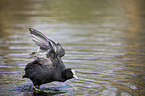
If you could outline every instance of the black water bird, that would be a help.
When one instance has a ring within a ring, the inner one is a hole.
[[[62,57],[61,52],[63,51],[60,51],[62,47],[59,50],[58,46],[62,46],[60,44],[58,45],[53,41],[49,39],[46,39],[47,38],[46,36],[41,33],[39,32],[35,32],[37,31],[31,28],[28,30],[32,30],[29,32],[34,35],[33,37],[39,37],[44,39],[44,36],[45,36],[45,40],[41,40],[43,41],[47,41],[47,42],[40,44],[41,43],[40,41],[36,41],[36,39],[37,38],[33,39],[35,43],[39,46],[41,51],[37,51],[37,54],[35,52],[36,57],[38,57],[32,62],[27,64],[25,68],[25,76],[24,74],[23,78],[28,78],[32,81],[34,86],[33,87],[34,89],[39,91],[39,89],[38,89],[40,85],[43,84],[49,83],[55,81],[64,82],[72,78],[78,78],[75,73],[75,71],[69,68],[66,68],[61,58]],[[38,56],[36,55],[40,55],[39,53],[44,54],[40,56]],[[40,34],[35,34],[38,33]],[[63,52],[65,52],[64,50]],[[38,88],[36,88],[37,86]],[[35,33],[32,33],[33,32]]]

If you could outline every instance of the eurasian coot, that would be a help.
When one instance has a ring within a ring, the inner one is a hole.
[[[41,51],[37,51],[37,55],[40,55],[39,52],[42,53],[43,54],[42,56],[36,56],[37,58],[32,62],[27,64],[25,68],[25,76],[24,74],[23,78],[28,78],[32,81],[34,85],[33,88],[36,90],[40,90],[35,87],[39,87],[42,83],[43,84],[49,83],[55,81],[64,82],[69,79],[74,78],[79,78],[75,75],[75,71],[69,68],[66,68],[61,58],[62,57],[61,53],[62,54],[60,50],[64,50],[65,49],[61,49],[62,47],[60,49],[56,46],[58,45],[51,40],[50,39],[46,39],[46,36],[39,32],[37,32],[38,33],[37,35],[36,32],[37,31],[31,28],[30,27],[30,31],[35,33],[31,33],[36,35],[32,36],[35,37],[36,37],[35,39],[33,38],[34,42],[39,46],[40,46],[40,49],[38,50],[43,50],[40,52]],[[42,45],[40,41],[36,41],[37,38],[45,39],[43,40],[48,42],[43,43],[42,41]],[[60,43],[58,46],[61,46]],[[43,56],[43,55],[44,55],[44,59]],[[62,51],[64,52],[66,51]]]

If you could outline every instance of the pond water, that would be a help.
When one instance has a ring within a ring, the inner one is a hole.
[[[144,96],[145,92],[145,23],[145,2],[142,0],[60,0],[0,0],[0,95],[3,96],[40,96],[38,95],[47,96],[53,95],[57,96],[61,95],[82,96]],[[60,43],[64,47],[66,51],[66,55],[63,57],[63,61],[66,66],[76,70],[76,74],[78,75],[79,79],[72,79],[67,81],[63,83],[58,82],[54,82],[47,84],[42,85],[40,89],[45,91],[43,92],[34,92],[32,89],[32,82],[28,79],[21,79],[24,73],[24,69],[27,63],[28,63],[34,60],[28,55],[32,52],[38,48],[31,39],[28,29],[30,27],[34,28],[46,34],[48,38]]]

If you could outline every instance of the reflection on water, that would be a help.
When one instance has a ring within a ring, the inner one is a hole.
[[[35,95],[83,95],[92,96],[90,95],[107,96],[132,96],[130,95],[139,96],[143,96],[145,93],[145,67],[144,63],[145,51],[145,42],[144,44],[145,37],[144,26],[145,28],[144,4],[145,4],[143,0],[138,1],[132,0],[120,0],[122,1],[114,0],[82,0],[78,0],[74,2],[73,0],[65,0],[61,1],[57,0],[50,1],[46,0],[1,0],[0,3],[0,60],[0,95]],[[55,82],[48,84],[42,85],[40,89],[47,91],[49,88],[49,92],[39,93],[32,92],[31,88],[32,84],[30,80],[21,78],[24,73],[24,68],[27,63],[33,61],[28,54],[35,50],[37,46],[33,43],[31,39],[28,31],[28,27],[32,27],[37,29],[43,32],[51,39],[61,43],[66,50],[66,54],[63,59],[66,66],[75,69],[79,78],[78,80],[70,80],[64,83]],[[58,90],[53,90],[54,87]],[[66,86],[68,87],[61,87]]]

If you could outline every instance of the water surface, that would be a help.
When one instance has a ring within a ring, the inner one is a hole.
[[[45,95],[43,96],[53,95],[60,96],[58,95],[101,96],[144,96],[145,92],[145,50],[145,12],[144,7],[145,2],[142,0],[120,0],[76,0],[78,1],[70,0],[61,0],[63,1],[55,0],[52,1],[48,0],[1,0],[0,3],[0,72],[0,95],[10,96],[8,95],[26,96]],[[54,82],[47,84],[42,85],[41,88],[44,92],[33,92],[32,87],[32,82],[27,79],[21,79],[24,73],[24,69],[27,63],[28,63],[34,60],[28,55],[34,51],[37,47],[31,39],[28,29],[28,27],[32,27],[42,32],[47,35],[47,37],[53,40],[62,44],[66,51],[66,55],[62,58],[66,66],[76,70],[76,72],[79,78],[78,80],[72,79],[64,83]]]

